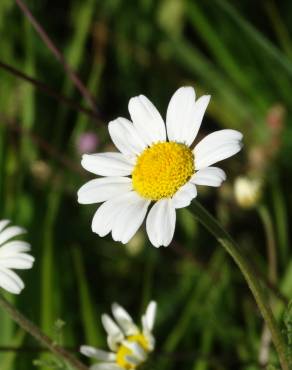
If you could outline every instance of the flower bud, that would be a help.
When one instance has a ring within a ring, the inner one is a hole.
[[[256,206],[260,199],[262,194],[262,181],[257,178],[250,178],[241,176],[243,177],[239,177],[235,180],[234,187],[234,193],[237,204],[241,207],[247,209]]]

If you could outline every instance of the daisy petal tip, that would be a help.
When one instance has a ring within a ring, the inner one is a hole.
[[[87,169],[87,163],[89,155],[87,154],[83,154],[81,160],[81,165],[86,171]]]
[[[104,232],[106,233],[102,233],[100,230],[99,231],[95,225],[92,225],[91,229],[93,233],[98,235],[99,237],[103,237],[107,235],[109,233]]]
[[[101,321],[104,327],[105,327],[107,323],[110,318],[108,314],[104,313],[101,315]]]
[[[170,245],[172,240],[168,241],[170,242],[165,243],[164,242],[162,246],[165,248],[166,248]]]
[[[84,161],[86,161],[88,159],[89,155],[87,154],[83,154],[81,158],[81,164],[83,167]]]
[[[237,140],[238,142],[242,142],[243,138],[243,134],[239,131],[234,129],[225,129],[224,131],[230,135],[233,140]]]
[[[23,287],[17,287],[16,289],[16,287],[10,290],[7,290],[11,293],[17,295],[19,295],[25,287],[25,285],[21,286]]]
[[[83,345],[82,344],[79,348],[79,352],[84,355],[87,356],[88,356],[89,350],[89,346]]]
[[[211,99],[211,95],[204,95],[199,98],[200,99],[206,104],[206,107],[209,103]]]
[[[130,111],[137,100],[138,98],[138,96],[137,96],[130,98],[128,104],[128,110]]]
[[[82,197],[77,194],[77,202],[80,204],[86,204],[82,202]]]
[[[124,245],[125,245],[131,240],[129,238],[125,238],[119,241]]]
[[[19,231],[18,235],[26,234],[27,232],[27,230],[26,229],[22,227],[18,227]]]
[[[108,123],[108,127],[109,129],[118,124],[117,121],[118,123],[119,118],[115,119],[117,120],[113,120]]]
[[[30,255],[30,260],[28,264],[29,267],[27,267],[28,269],[32,268],[33,264],[34,266],[35,261],[35,257],[31,256]]]
[[[119,123],[124,119],[121,117],[116,118],[118,119],[113,120],[108,123],[108,130],[111,136],[111,133],[112,135],[114,129],[121,124]]]
[[[174,94],[179,93],[186,93],[195,95],[195,89],[191,86],[186,86],[188,85],[184,86],[183,86],[177,89]]]

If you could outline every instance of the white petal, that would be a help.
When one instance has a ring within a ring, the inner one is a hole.
[[[31,248],[30,244],[24,241],[13,240],[13,241],[8,242],[0,248],[0,257],[19,253],[23,252],[27,252],[31,250]]]
[[[180,142],[190,146],[196,137],[201,124],[205,111],[210,100],[210,96],[202,96],[195,102],[195,90],[191,87],[181,87],[175,92],[170,101],[167,111],[167,117],[166,121],[168,140],[173,141]]]
[[[111,337],[114,342],[116,343],[120,343],[124,338],[124,336],[121,330],[116,323],[112,320],[110,316],[106,314],[103,314],[101,318],[102,322],[103,325],[109,337]]]
[[[140,196],[135,192],[129,192],[127,198],[127,202],[122,206],[120,211],[116,216],[116,218],[112,228],[112,236],[115,241],[119,241],[124,244],[128,242],[134,235],[142,224],[144,219],[146,215],[147,210],[151,200],[146,200]]]
[[[101,176],[125,176],[130,175],[133,169],[134,163],[127,157],[120,153],[116,153],[108,152],[109,153],[84,154],[82,157],[81,165],[88,171]]]
[[[104,203],[99,207],[94,216],[92,222],[92,231],[96,233],[102,237],[108,234],[115,227],[114,235],[117,239],[121,238],[124,242],[126,239],[131,237],[131,233],[135,233],[135,227],[138,228],[139,226],[140,219],[138,218],[129,224],[127,228],[125,228],[124,221],[117,217],[124,211],[127,212],[127,208],[131,210],[141,206],[142,209],[139,216],[141,219],[143,209],[142,204],[146,200],[143,201],[141,197],[138,196],[136,192],[131,191],[131,192],[126,193],[109,200]],[[116,224],[118,219],[121,223],[120,227]],[[141,223],[144,222],[142,218]]]
[[[24,287],[24,283],[23,282],[19,277],[19,276],[12,271],[8,269],[1,267],[0,268],[0,287],[1,287],[11,293],[15,294],[19,294]]]
[[[123,340],[123,345],[130,349],[132,351],[133,355],[133,357],[137,357],[136,358],[139,362],[144,361],[145,361],[146,357],[147,357],[146,353],[142,347],[136,342],[130,341],[125,340],[124,342]]]
[[[242,147],[241,141],[243,136],[239,131],[228,129],[224,130],[220,130],[212,133],[207,136],[198,143],[194,149],[195,163],[195,169],[198,170],[209,166],[213,164],[229,157],[239,152]]]
[[[149,213],[146,222],[146,227],[148,236],[151,242],[155,247],[164,246],[168,246],[172,240],[175,228],[176,216],[176,212],[171,199],[162,199],[154,204]]]
[[[189,182],[188,182],[178,190],[172,198],[174,207],[177,209],[178,208],[183,208],[189,206],[193,198],[194,199],[197,195],[197,190],[195,186]]]
[[[121,342],[116,340],[116,338],[108,335],[107,337],[107,341],[108,347],[109,347],[111,351],[116,352],[117,352]]]
[[[222,182],[226,180],[226,176],[225,172],[221,169],[217,167],[208,167],[200,170],[193,175],[190,181],[194,184],[198,185],[202,185],[218,187],[222,184]]]
[[[26,230],[18,226],[12,226],[8,227],[3,231],[0,234],[0,246],[8,240],[16,236],[26,233]]]
[[[101,237],[103,237],[109,233],[111,231],[113,223],[115,219],[116,214],[120,211],[121,206],[119,201],[122,196],[121,196],[114,198],[103,203],[97,210],[93,218],[92,223],[92,231],[97,234]]]
[[[89,204],[103,202],[121,194],[128,192],[132,189],[132,180],[127,177],[107,177],[105,178],[100,178],[92,180],[88,182],[81,187],[78,192],[78,202],[81,204]]]
[[[129,104],[129,110],[134,126],[145,143],[145,144],[150,145],[155,142],[162,141],[166,141],[166,134],[165,125],[163,120],[160,114],[154,105],[150,101],[150,100],[143,95],[138,96],[130,99]]]
[[[147,325],[147,330],[151,332],[153,329],[153,328],[155,321],[157,309],[157,304],[155,301],[151,301],[148,306],[146,310],[145,316]]]
[[[130,355],[126,355],[128,356],[125,356],[125,360],[130,364],[135,367],[141,364],[144,361],[142,361],[134,356]]]
[[[6,220],[1,220],[0,223],[0,233],[10,222],[10,220],[8,220],[4,219]]]
[[[101,363],[93,365],[90,368],[90,370],[124,370],[124,369],[116,364],[112,363]]]
[[[84,355],[88,357],[97,359],[97,360],[109,362],[114,362],[116,359],[116,354],[111,352],[104,351],[91,346],[83,345],[80,348],[80,352]]]
[[[121,152],[125,155],[130,156],[134,156],[139,154],[145,149],[146,145],[140,137],[137,131],[132,122],[124,118],[119,117],[115,120],[110,122],[108,126],[109,132],[112,140],[117,148]]]
[[[151,332],[146,332],[146,331],[143,333],[147,341],[148,346],[148,350],[149,352],[154,350],[155,346],[155,339]]]
[[[20,253],[21,254],[13,255],[15,256],[10,256],[0,257],[0,266],[12,269],[30,269],[32,266],[35,258],[29,255]]]
[[[112,308],[113,315],[115,319],[119,325],[122,329],[126,336],[134,335],[138,332],[138,328],[137,327],[134,323],[131,317],[123,307],[116,303],[113,303]]]

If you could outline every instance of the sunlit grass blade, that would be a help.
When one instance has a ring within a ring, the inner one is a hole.
[[[97,313],[98,313],[98,308],[94,306],[94,302],[91,296],[84,267],[84,263],[82,253],[80,248],[76,247],[72,249],[72,255],[74,263],[75,268],[78,287],[80,307],[84,333],[85,335],[85,343],[94,346],[100,346],[104,342],[102,338],[104,337],[101,327],[100,322],[100,318]]]
[[[273,59],[278,62],[281,67],[292,77],[292,67],[291,63],[283,53],[270,41],[245,19],[230,3],[225,0],[215,0],[216,4],[230,16],[234,21],[250,38],[259,48]]]
[[[253,100],[253,104],[258,106],[263,109],[266,105],[265,101],[261,95],[257,94],[252,79],[252,75],[248,75],[247,73],[243,73],[242,69],[237,59],[237,55],[230,52],[225,44],[225,40],[222,40],[215,28],[217,25],[213,25],[201,9],[199,4],[195,2],[188,2],[187,11],[187,15],[192,24],[211,52],[218,65],[221,66],[225,73],[240,90],[251,97]]]
[[[15,368],[15,363],[14,365],[17,355],[18,357],[18,352],[19,351],[15,350],[13,351],[9,351],[1,356],[1,370],[10,370],[14,368]],[[25,333],[23,330],[19,329],[14,335],[12,341],[5,343],[11,343],[12,348],[20,348],[24,341],[25,337]]]

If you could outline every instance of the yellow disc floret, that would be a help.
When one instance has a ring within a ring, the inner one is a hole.
[[[132,350],[127,347],[127,346],[123,344],[118,348],[116,356],[116,363],[121,367],[124,369],[129,370],[135,369],[138,365],[131,363],[127,360],[127,356],[129,356],[133,355],[133,354]],[[138,332],[137,334],[129,336],[125,339],[130,342],[135,342],[140,345],[140,347],[144,349],[145,352],[148,352],[149,350],[148,340],[146,338],[141,332]]]
[[[184,144],[173,142],[159,142],[144,150],[138,158],[132,174],[133,188],[144,198],[155,201],[164,198],[169,198],[173,196],[179,188],[187,182],[194,173],[194,156],[190,148]]]
[[[131,350],[124,345],[121,345],[118,350],[116,356],[116,363],[121,367],[128,370],[133,369],[135,369],[136,366],[128,362],[127,358],[126,357],[130,355],[132,355],[132,350]]]
[[[127,340],[138,343],[146,352],[149,351],[149,344],[147,338],[140,332],[136,334],[131,336],[127,337]]]

